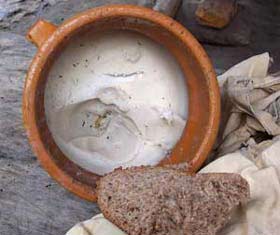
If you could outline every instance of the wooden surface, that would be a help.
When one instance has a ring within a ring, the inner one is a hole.
[[[138,3],[137,0],[123,1],[117,0],[113,1],[103,0],[46,0],[42,1],[32,0],[0,0],[0,98],[0,235],[62,235],[72,226],[79,221],[88,219],[100,211],[95,204],[83,201],[65,190],[52,180],[40,166],[31,151],[22,125],[21,108],[22,89],[27,68],[36,50],[34,46],[28,43],[23,36],[30,25],[38,18],[42,17],[54,23],[58,24],[75,13],[105,3]],[[218,73],[220,73],[234,64],[252,55],[269,51],[274,58],[273,71],[277,71],[279,67],[280,55],[280,2],[276,0],[243,0],[239,2],[246,10],[247,16],[241,20],[246,20],[246,27],[251,31],[250,44],[242,47],[224,46],[204,44],[205,48],[209,54]],[[177,19],[195,32],[195,23],[188,18],[190,9],[189,4],[197,4],[195,0],[184,0],[177,15]]]

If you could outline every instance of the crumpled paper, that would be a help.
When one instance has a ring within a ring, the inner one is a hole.
[[[234,66],[222,75],[218,77],[222,96],[222,118],[215,156],[221,156],[233,152],[244,146],[248,146],[248,139],[259,141],[270,139],[274,136],[280,135],[280,76],[276,75],[269,75],[268,72],[269,65],[271,60],[268,53],[265,53],[260,55],[254,56]]]

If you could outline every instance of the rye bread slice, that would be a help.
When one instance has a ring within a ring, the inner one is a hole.
[[[189,176],[184,172],[168,168],[156,167],[136,167],[127,169],[118,169],[102,178],[98,185],[98,203],[104,216],[124,231],[131,235],[214,235],[229,221],[232,211],[241,203],[246,203],[249,198],[249,186],[246,180],[237,174],[223,173],[198,174],[193,176]]]

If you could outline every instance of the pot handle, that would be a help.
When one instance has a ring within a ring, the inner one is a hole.
[[[53,24],[41,19],[42,20],[38,20],[28,31],[26,35],[26,37],[30,42],[34,44],[39,48],[54,32],[54,30],[55,32],[57,28],[58,27]]]

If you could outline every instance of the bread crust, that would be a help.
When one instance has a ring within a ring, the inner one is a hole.
[[[249,199],[249,186],[246,180],[237,174],[225,173],[206,173],[190,176],[184,171],[161,167],[150,167],[142,166],[125,169],[119,168],[103,177],[98,184],[98,203],[105,217],[124,231],[131,235],[215,235],[229,220],[232,212],[240,203],[245,204]],[[181,183],[176,186],[176,182]],[[132,208],[136,209],[131,212]]]

